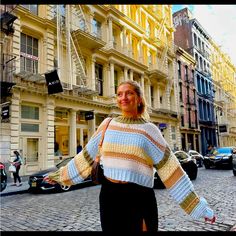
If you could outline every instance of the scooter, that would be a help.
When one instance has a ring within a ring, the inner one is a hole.
[[[6,168],[5,164],[1,162],[0,163],[0,192],[1,192],[6,188],[7,184],[7,176],[5,168]]]

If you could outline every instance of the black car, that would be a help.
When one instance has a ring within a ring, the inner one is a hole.
[[[229,169],[232,169],[233,150],[236,149],[236,147],[218,147],[220,148],[216,148],[213,154],[209,154],[205,156],[203,162],[206,169],[210,169],[208,168],[215,166],[213,167],[228,166]]]
[[[0,163],[0,192],[1,192],[6,188],[7,184],[7,176],[5,168],[6,168],[5,164],[1,162]]]
[[[51,190],[60,191],[66,191],[70,190],[72,186],[66,186],[58,184],[50,184],[44,181],[43,182],[43,178],[51,172],[53,172],[57,170],[61,167],[66,165],[69,161],[73,159],[73,157],[70,157],[63,160],[54,167],[37,172],[29,176],[29,180],[28,182],[30,186],[29,189],[30,192],[34,192]],[[83,183],[85,183],[92,182],[90,177],[87,178],[87,179],[82,182]]]
[[[236,148],[234,148],[233,151],[232,159],[232,163],[233,173],[235,177],[236,175]]]
[[[182,167],[187,174],[189,176],[190,180],[194,180],[197,178],[198,168],[197,164],[196,163],[196,159],[192,157],[187,153],[183,151],[177,151],[173,153],[175,154],[175,155],[178,159]],[[154,179],[154,188],[157,188],[164,189],[165,187],[159,176],[157,172],[155,172]]]

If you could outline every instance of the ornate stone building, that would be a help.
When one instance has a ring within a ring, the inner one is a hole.
[[[19,150],[24,158],[24,164],[21,170],[23,175],[27,175],[35,171],[52,166],[58,161],[60,156],[65,157],[75,155],[77,144],[84,146],[104,118],[108,116],[115,116],[120,113],[116,105],[116,87],[122,80],[136,80],[144,90],[150,116],[152,121],[161,128],[163,134],[172,148],[181,147],[181,141],[179,129],[177,89],[175,74],[175,57],[171,6],[167,5],[17,5],[12,12],[17,18],[14,23],[14,32],[12,36],[12,52],[16,68],[11,78],[15,84],[11,90],[11,95],[7,98],[10,104],[10,115],[5,128],[6,135],[4,145],[9,148],[4,149],[5,154],[0,156],[5,163],[14,150]],[[49,72],[56,70],[63,88],[63,92],[53,94],[49,94],[44,74]],[[53,149],[58,145],[61,155],[57,156],[58,150]],[[1,152],[3,153],[2,145],[4,140],[1,140]],[[91,119],[87,119],[87,114],[92,115]]]

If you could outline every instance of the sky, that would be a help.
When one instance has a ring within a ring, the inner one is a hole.
[[[172,8],[173,13],[177,11],[186,7],[192,12],[194,18],[198,20],[201,25],[212,38],[216,43],[217,45],[221,46],[222,51],[230,56],[232,62],[236,67],[236,5],[173,5]]]

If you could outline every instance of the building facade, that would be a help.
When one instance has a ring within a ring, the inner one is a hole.
[[[195,85],[194,80],[195,82],[195,69],[196,63],[194,58],[184,50],[180,47],[176,47],[177,74],[178,77],[179,99],[181,122],[180,126],[181,138],[182,149],[187,151],[192,149],[198,151],[200,150],[199,144],[200,132],[198,120],[197,105],[197,94]]]
[[[161,130],[165,138],[172,148],[181,147],[181,138],[179,129],[177,89],[175,70],[176,63],[175,58],[172,16],[171,6],[167,5],[17,5],[13,12],[17,17],[14,23],[15,30],[12,36],[12,54],[16,57],[14,61],[16,68],[12,77],[14,84],[11,89],[11,93],[7,98],[10,104],[10,116],[5,126],[5,149],[1,159],[6,162],[15,150],[19,150],[24,160],[24,164],[21,169],[22,175],[27,175],[38,170],[53,166],[62,157],[75,156],[78,145],[84,146],[103,119],[108,116],[115,116],[121,114],[116,104],[116,88],[121,81],[128,80],[135,80],[142,86],[148,106],[148,111],[152,120]],[[63,92],[52,94],[48,94],[48,87],[45,80],[45,74],[56,70],[63,88]],[[60,152],[54,150],[57,145]],[[1,139],[1,154],[3,152]],[[87,118],[88,113],[93,117]]]
[[[214,106],[214,88],[211,75],[210,68],[211,68],[210,61],[210,37],[208,34],[196,19],[192,17],[192,15],[188,8],[185,8],[173,14],[173,18],[174,24],[176,30],[174,34],[174,39],[176,44],[185,50],[191,55],[193,56],[196,61],[195,80],[195,84],[197,92],[197,97],[199,120],[199,125],[201,132],[201,152],[203,155],[206,154],[207,146],[210,144],[217,145],[216,126]]]
[[[234,146],[236,142],[236,73],[236,68],[231,61],[227,54],[223,53],[220,47],[211,39],[211,45],[212,51],[211,55],[212,67],[211,69],[212,73],[212,79],[214,83],[215,97],[214,101],[215,105],[215,110],[217,126],[217,132],[218,146]]]

